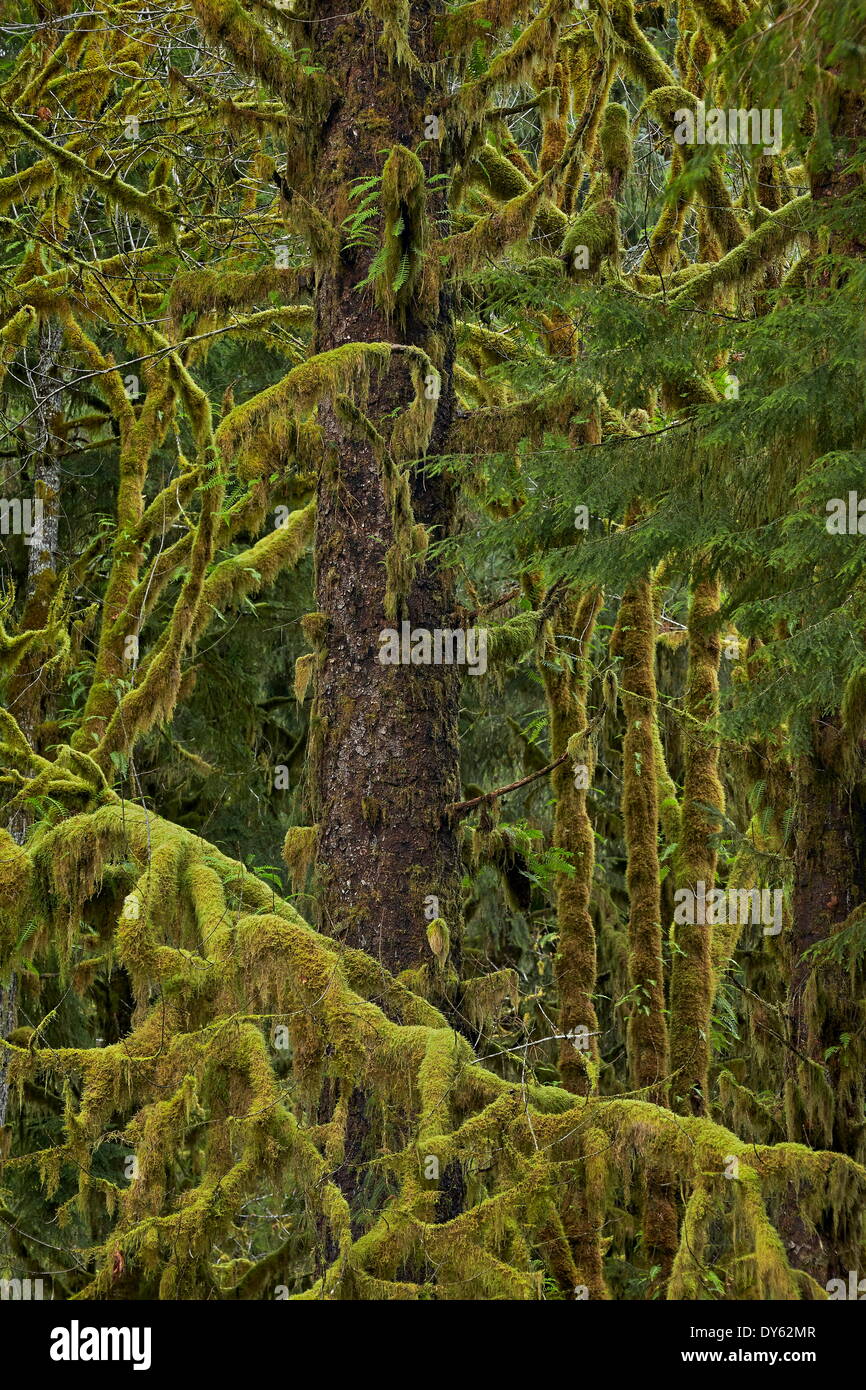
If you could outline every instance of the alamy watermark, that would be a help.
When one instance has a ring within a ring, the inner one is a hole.
[[[10,1278],[12,1279],[0,1279],[0,1301],[41,1301],[45,1300],[44,1283],[43,1278],[29,1279]]]
[[[383,629],[379,635],[379,662],[384,665],[465,665],[469,675],[481,676],[487,671],[487,629],[471,627],[467,629],[438,629],[412,628],[410,622],[403,621],[400,632],[393,628]]]
[[[151,1365],[151,1347],[152,1333],[150,1327],[105,1327],[81,1326],[78,1320],[72,1320],[69,1327],[55,1327],[51,1333],[50,1357],[52,1361],[113,1361],[132,1362],[133,1370],[148,1370]]]
[[[25,544],[32,544],[35,530],[42,527],[44,507],[43,499],[19,498],[5,499],[0,499],[0,534],[21,536],[25,537]]]
[[[763,924],[765,936],[779,935],[782,928],[783,893],[781,889],[733,888],[707,890],[706,883],[700,879],[693,888],[676,889],[674,895],[674,923],[691,925]]]
[[[675,110],[673,138],[679,145],[760,145],[765,155],[779,154],[782,146],[782,111],[778,108],[771,110],[767,108],[733,109],[707,108],[703,100],[697,100],[695,112],[685,107]]]
[[[866,1300],[866,1278],[860,1279],[857,1271],[848,1271],[847,1286],[843,1279],[839,1278],[830,1279],[825,1286],[828,1296],[828,1301],[862,1301]]]
[[[825,524],[828,533],[836,535],[849,535],[866,534],[866,498],[861,498],[857,491],[848,491],[847,498],[831,498],[826,503],[827,518]]]

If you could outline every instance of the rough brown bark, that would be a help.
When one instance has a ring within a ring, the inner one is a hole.
[[[394,535],[380,466],[371,443],[351,436],[330,400],[319,407],[326,451],[319,477],[315,556],[317,607],[326,620],[316,686],[311,745],[312,812],[318,826],[316,893],[324,929],[380,958],[391,970],[411,967],[431,958],[425,935],[434,897],[457,950],[460,867],[456,831],[443,817],[443,807],[459,797],[457,721],[461,672],[456,666],[379,664],[379,633],[406,618],[415,628],[457,628],[452,581],[435,563],[422,563],[403,612],[393,624],[385,615],[386,557]],[[333,31],[323,47],[340,55],[344,81],[324,134],[311,201],[338,224],[350,210],[346,192],[351,179],[381,172],[384,146],[419,148],[428,177],[438,172],[444,159],[440,141],[424,141],[425,115],[436,112],[438,99],[403,69],[390,70],[375,37],[379,26],[366,12],[343,17],[344,6],[336,4],[319,11],[327,33],[329,8],[334,10]],[[316,352],[355,342],[403,342],[428,350],[441,369],[442,383],[428,457],[443,449],[453,409],[451,306],[444,291],[427,317],[412,306],[401,325],[377,307],[370,289],[357,289],[369,270],[371,251],[350,252],[320,275],[316,293]],[[417,467],[409,478],[414,518],[441,538],[452,526],[455,498],[447,477],[429,478]],[[369,418],[385,433],[388,416],[413,398],[407,369],[398,364],[373,381],[365,409]]]
[[[857,1040],[862,1035],[863,1019],[855,980],[847,970],[806,958],[805,953],[828,937],[864,899],[866,852],[861,768],[853,775],[842,750],[846,736],[839,716],[813,719],[811,751],[794,765],[793,860],[794,864],[790,985],[788,1003],[790,1049],[786,1059],[786,1108],[789,1136],[822,1147],[836,1149],[863,1160],[866,1095],[858,1044],[842,1046],[843,1033]],[[830,228],[830,250],[836,255],[861,259],[866,255],[866,244],[846,218],[847,199],[859,188],[859,173],[851,168],[850,151],[866,132],[866,104],[861,93],[846,91],[840,95],[832,143],[822,161],[813,160],[810,191],[817,206],[825,208]],[[830,270],[821,269],[817,287],[829,284]]]
[[[856,1040],[864,1024],[856,986],[847,967],[818,961],[806,953],[829,937],[864,899],[866,867],[864,809],[857,794],[846,786],[835,757],[841,735],[835,723],[816,723],[812,756],[801,758],[795,767],[794,868],[790,983],[788,1001],[789,1033],[786,1092],[789,1138],[861,1158],[866,1107],[866,1080],[855,1058],[856,1042],[850,1049],[841,1044],[843,1033]]]

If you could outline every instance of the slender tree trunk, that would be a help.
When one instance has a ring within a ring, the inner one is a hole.
[[[716,623],[720,593],[718,580],[704,578],[694,583],[688,622],[689,658],[685,706],[687,718],[684,788],[678,873],[679,887],[689,889],[700,902],[700,883],[706,895],[714,888],[717,856],[714,840],[721,822],[711,811],[724,811],[724,796],[719,773],[719,741],[713,726],[718,710],[720,639]],[[711,1014],[714,990],[712,954],[712,927],[703,921],[678,923],[671,969],[671,1097],[673,1109],[697,1115],[708,1113],[708,1079]]]
[[[656,627],[652,580],[648,575],[632,583],[623,594],[612,644],[622,657],[621,695],[626,724],[622,757],[623,772],[622,807],[627,860],[627,882],[629,897],[629,971],[632,994],[627,1043],[632,1086],[646,1091],[648,1098],[658,1104],[667,1104],[669,1045],[665,1015],[664,966],[662,947],[660,867],[658,849],[659,808],[657,750],[659,742],[655,669]],[[641,1183],[643,1240],[649,1267],[659,1267],[661,1282],[669,1276],[677,1246],[677,1215],[670,1189],[655,1173],[646,1172]]]
[[[29,377],[34,399],[35,438],[33,448],[34,499],[39,505],[35,507],[32,533],[29,538],[28,574],[24,626],[38,629],[44,625],[58,554],[60,467],[52,432],[52,418],[59,408],[59,398],[51,393],[56,389],[56,372],[61,342],[59,325],[43,320],[39,327],[37,361]],[[44,715],[47,693],[41,673],[45,652],[40,648],[24,660],[10,691],[10,710],[37,752],[38,727]],[[17,980],[13,973],[5,986],[0,982],[0,1036],[6,1037],[16,1028]],[[0,1053],[0,1126],[5,1124],[8,1105],[7,1059]],[[20,811],[11,820],[7,829],[17,843],[23,844],[29,824],[27,813]]]
[[[628,1031],[628,1047],[632,1085],[647,1090],[651,1099],[665,1104],[668,1063],[668,1041],[664,1010],[664,970],[662,948],[660,874],[658,850],[658,800],[655,735],[657,694],[654,668],[655,620],[651,580],[648,576],[630,585],[622,599],[615,632],[615,646],[622,658],[621,695],[626,724],[623,746],[623,780],[622,803],[627,860],[627,880],[630,906],[629,923],[629,967],[633,996]]]
[[[17,979],[13,974],[5,987],[0,984],[0,1036],[6,1038],[14,1030],[16,1017]],[[0,1056],[0,1128],[5,1124],[9,1098],[8,1063],[5,1054]]]
[[[556,891],[556,912],[559,943],[555,966],[558,998],[559,1070],[562,1085],[576,1094],[589,1095],[593,1080],[591,1068],[599,1063],[598,1022],[594,1003],[597,965],[595,932],[589,909],[595,862],[594,828],[587,809],[587,796],[594,769],[593,749],[587,739],[575,759],[568,759],[551,773],[551,784],[556,801],[553,844],[570,855],[574,873],[559,875]],[[597,590],[572,598],[564,605],[557,624],[570,638],[557,664],[553,652],[542,668],[549,710],[551,754],[555,759],[566,751],[570,738],[586,731],[589,653],[602,596]],[[569,1294],[584,1285],[590,1298],[606,1298],[599,1226],[594,1220],[587,1186],[575,1186],[563,1211],[552,1214],[550,1230],[543,1236],[554,1243],[558,1232],[563,1242],[560,1282],[566,1281]]]
[[[599,1062],[598,1023],[594,1003],[596,983],[596,944],[593,924],[589,909],[595,861],[594,829],[587,810],[588,790],[594,769],[592,750],[587,740],[579,758],[562,763],[550,776],[556,801],[553,843],[570,854],[574,873],[560,875],[557,885],[556,903],[559,944],[556,962],[560,1034],[559,1070],[563,1086],[577,1094],[589,1094],[590,1084],[587,1062]],[[551,754],[554,759],[564,753],[571,737],[586,730],[586,708],[588,656],[602,595],[594,591],[569,604],[565,613],[567,629],[574,640],[567,648],[575,670],[558,670],[547,662],[543,670],[550,712]]]

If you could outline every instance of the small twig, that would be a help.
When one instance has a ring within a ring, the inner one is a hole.
[[[567,750],[548,765],[511,784],[480,795],[469,800],[449,804],[445,809],[445,815],[452,820],[461,818],[483,803],[490,801],[522,787],[549,773],[564,762],[568,757]]]
[[[472,613],[468,615],[468,621],[473,622],[483,613],[487,613],[517,598],[522,594],[522,588],[518,585],[505,593],[495,600],[476,609]]]

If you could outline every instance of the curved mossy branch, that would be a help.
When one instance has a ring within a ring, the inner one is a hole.
[[[242,310],[249,310],[268,300],[274,292],[287,300],[294,299],[302,289],[312,289],[313,272],[310,266],[281,268],[272,263],[249,270],[202,269],[179,271],[174,277],[169,293],[168,308],[175,331],[191,316],[195,322],[201,318],[214,318],[224,322],[228,314]],[[306,312],[312,313],[312,305]]]
[[[533,0],[469,0],[469,2],[443,14],[434,20],[438,39],[445,52],[456,52],[470,48],[478,41],[479,31],[491,36],[525,19],[534,7]]]
[[[656,276],[662,281],[662,289],[679,268],[680,244],[692,198],[691,192],[683,189],[680,179],[684,166],[683,156],[676,148],[672,154],[662,211],[654,226],[641,262],[641,269],[646,276]],[[694,268],[688,267],[690,276]]]
[[[173,713],[181,687],[183,657],[190,645],[192,631],[199,616],[205,570],[214,553],[214,513],[221,501],[221,490],[214,489],[205,498],[190,553],[189,571],[179,593],[168,626],[150,659],[140,669],[140,677],[132,689],[119,697],[111,686],[102,688],[99,710],[94,709],[94,718],[104,720],[104,728],[94,751],[94,759],[106,771],[114,755],[128,754],[138,740],[159,723],[167,721]]]
[[[745,232],[724,178],[719,158],[714,152],[707,161],[699,152],[686,153],[686,147],[679,147],[674,162],[682,168],[681,180],[695,178],[697,192],[708,229],[712,232],[712,240],[718,244],[718,254],[724,254],[743,241]],[[668,135],[672,135],[675,124],[675,113],[679,110],[689,110],[693,115],[697,98],[683,87],[672,85],[654,89],[648,94],[638,118],[648,115],[659,122]],[[668,198],[679,198],[679,181],[674,179],[672,167],[668,191]]]
[[[537,68],[554,54],[561,28],[571,7],[573,0],[548,0],[519,35],[509,48],[496,55],[483,75],[457,89],[452,98],[458,117],[471,132],[485,116],[494,91],[504,85],[517,85],[532,78]]]
[[[246,550],[219,563],[208,575],[202,590],[202,619],[196,630],[193,640],[200,636],[206,620],[204,616],[207,607],[221,609],[240,602],[246,595],[271,586],[279,574],[294,567],[311,544],[315,517],[315,503],[311,501],[308,505],[291,513],[283,525],[277,527]]]
[[[547,430],[566,435],[579,442],[586,424],[600,408],[598,387],[579,378],[573,383],[545,388],[529,399],[502,406],[478,407],[456,422],[449,440],[452,452],[470,454],[499,453],[516,447],[523,438],[540,445]]]
[[[558,186],[569,177],[582,155],[591,151],[613,73],[601,58],[598,81],[587,95],[587,103],[555,159],[551,159],[534,181],[525,178],[516,166],[511,165],[511,171],[485,147],[478,160],[495,192],[496,184],[509,195],[503,205],[486,216],[479,217],[470,230],[456,233],[444,241],[444,249],[456,274],[466,273],[498,255],[508,246],[529,238],[537,221],[541,232],[540,210],[553,205],[553,196]],[[519,65],[525,64],[531,51],[529,40],[536,41],[535,28],[546,34],[550,29],[552,37],[546,37],[545,42],[555,42],[558,31],[557,0],[550,1],[516,43],[511,58]],[[484,88],[499,63],[497,58],[484,78],[461,91],[461,99]],[[546,214],[546,235],[558,231],[555,215]]]
[[[215,524],[208,508],[191,543],[190,573],[178,596],[169,626],[149,659],[143,664],[140,683],[121,699],[95,755],[101,766],[112,752],[129,753],[137,740],[158,722],[169,719],[181,689],[180,656],[193,649],[215,613],[239,602],[247,595],[270,586],[281,572],[293,567],[310,546],[316,507],[311,503],[288,516],[285,526],[278,526],[244,552],[218,563],[201,583],[198,578],[200,565],[207,564],[217,545],[212,535]],[[219,506],[220,489],[214,489],[214,508]]]
[[[476,150],[468,166],[465,177],[469,185],[476,184],[487,189],[500,201],[507,202],[527,192],[531,187],[537,175],[530,178],[510,159],[493,145],[485,143]],[[567,218],[551,201],[541,203],[532,230],[533,238],[550,243],[552,250],[558,245],[567,224]]]
[[[244,460],[248,454],[253,460],[262,446],[260,434],[271,430],[282,441],[294,438],[300,444],[310,426],[301,418],[313,409],[323,397],[347,396],[352,403],[363,409],[369,387],[371,372],[386,370],[395,357],[406,360],[412,372],[415,395],[397,423],[407,448],[414,458],[424,453],[435,414],[435,401],[426,397],[422,384],[426,374],[439,375],[427,354],[415,347],[384,342],[360,342],[345,344],[332,350],[314,355],[290,371],[281,381],[233,409],[221,422],[216,433],[216,445],[223,454]]]
[[[808,232],[808,222],[805,215],[811,203],[811,195],[805,193],[768,216],[760,225],[718,261],[708,266],[688,280],[671,298],[670,302],[680,307],[703,304],[716,289],[744,286],[756,278],[793,243]]]
[[[128,400],[118,371],[109,367],[96,347],[78,326],[68,320],[65,334],[71,343],[86,350],[89,361],[103,363],[102,383],[110,402],[118,410],[120,425],[119,481],[116,506],[117,530],[112,550],[112,560],[102,608],[102,622],[92,681],[76,742],[77,747],[91,747],[104,729],[109,710],[114,704],[111,692],[125,670],[124,645],[128,635],[137,636],[137,629],[131,629],[122,622],[138,578],[143,557],[143,546],[137,538],[144,517],[144,490],[152,451],[167,427],[170,390],[167,369],[158,374],[148,369],[148,388],[140,414],[136,416]]]
[[[56,144],[12,110],[0,106],[0,128],[12,129],[36,148],[45,151],[51,165],[72,182],[97,188],[108,200],[156,231],[161,241],[171,243],[175,237],[176,220],[174,214],[166,209],[155,195],[156,189],[145,193],[121,179],[117,173],[109,175],[100,172],[72,151]],[[171,199],[170,191],[166,188],[162,191]]]
[[[675,78],[671,69],[663,60],[655,47],[638,25],[632,0],[597,0],[599,10],[603,16],[602,24],[609,24],[614,36],[614,51],[618,60],[632,78],[648,91],[673,84]]]
[[[30,306],[24,306],[10,317],[0,330],[0,385],[20,349],[25,345],[38,320],[35,309]]]
[[[745,23],[758,7],[747,0],[689,0],[696,17],[709,36],[723,44]]]
[[[484,264],[488,259],[501,255],[505,248],[529,238],[543,204],[548,201],[555,181],[556,169],[552,168],[532,185],[485,216],[478,218],[470,230],[454,233],[443,242],[443,251],[447,255],[452,272],[458,275],[466,274]]]
[[[294,57],[291,46],[278,42],[266,27],[251,15],[239,0],[193,0],[193,8],[203,33],[212,43],[225,47],[241,72],[256,79],[286,103],[289,112],[299,120],[313,136],[338,93],[335,81],[324,72],[305,72],[303,64]]]
[[[97,1271],[75,1296],[116,1295],[116,1252],[121,1251],[128,1291],[169,1297],[252,1297],[262,1286],[250,1262],[227,1266],[221,1256],[250,1200],[265,1191],[297,1189],[331,1233],[334,1256],[325,1275],[300,1297],[419,1297],[435,1266],[437,1295],[452,1298],[472,1278],[474,1297],[540,1297],[536,1258],[551,1274],[576,1268],[595,1296],[605,1296],[599,1274],[573,1257],[584,1215],[597,1233],[611,1202],[626,1200],[618,1174],[654,1173],[661,1181],[730,1194],[729,1157],[737,1157],[743,1186],[727,1219],[733,1258],[727,1276],[741,1296],[772,1288],[803,1297],[803,1280],[791,1271],[766,1211],[794,1181],[806,1193],[807,1217],[832,1196],[848,1243],[866,1192],[866,1173],[848,1159],[789,1146],[758,1148],[704,1119],[684,1119],[643,1101],[576,1098],[557,1088],[510,1082],[486,1070],[436,1010],[395,981],[380,963],[318,934],[266,885],[198,837],[110,793],[93,761],[79,756],[78,782],[97,806],[36,829],[0,889],[0,924],[21,907],[35,875],[53,912],[51,935],[71,929],[70,949],[95,900],[117,904],[116,956],[132,978],[138,1002],[133,1028],[119,1044],[93,1048],[5,1045],[16,1087],[42,1075],[77,1082],[60,1145],[12,1160],[14,1169],[37,1165],[51,1194],[68,1164],[79,1170],[81,1196],[91,1189],[110,1203],[112,1233],[95,1252]],[[328,1123],[310,1123],[326,1075],[341,1096],[361,1081],[376,1097],[387,1134],[389,1112],[402,1118],[382,1152],[393,1195],[370,1230],[355,1238],[334,1174],[342,1156],[347,1110],[339,1100]],[[139,1161],[137,1179],[126,1189],[90,1174],[94,1152],[117,1124]],[[466,1210],[451,1221],[436,1221],[438,1190],[424,1175],[429,1158],[459,1165],[472,1182]],[[669,1297],[688,1297],[694,1285],[688,1261],[706,1238],[701,1197],[691,1202]],[[276,1023],[289,1027],[299,1109],[279,1082],[265,1037]],[[201,1161],[179,1194],[165,1185],[166,1163],[192,1143]],[[81,798],[52,767],[58,801]],[[276,1277],[271,1257],[257,1274]]]

